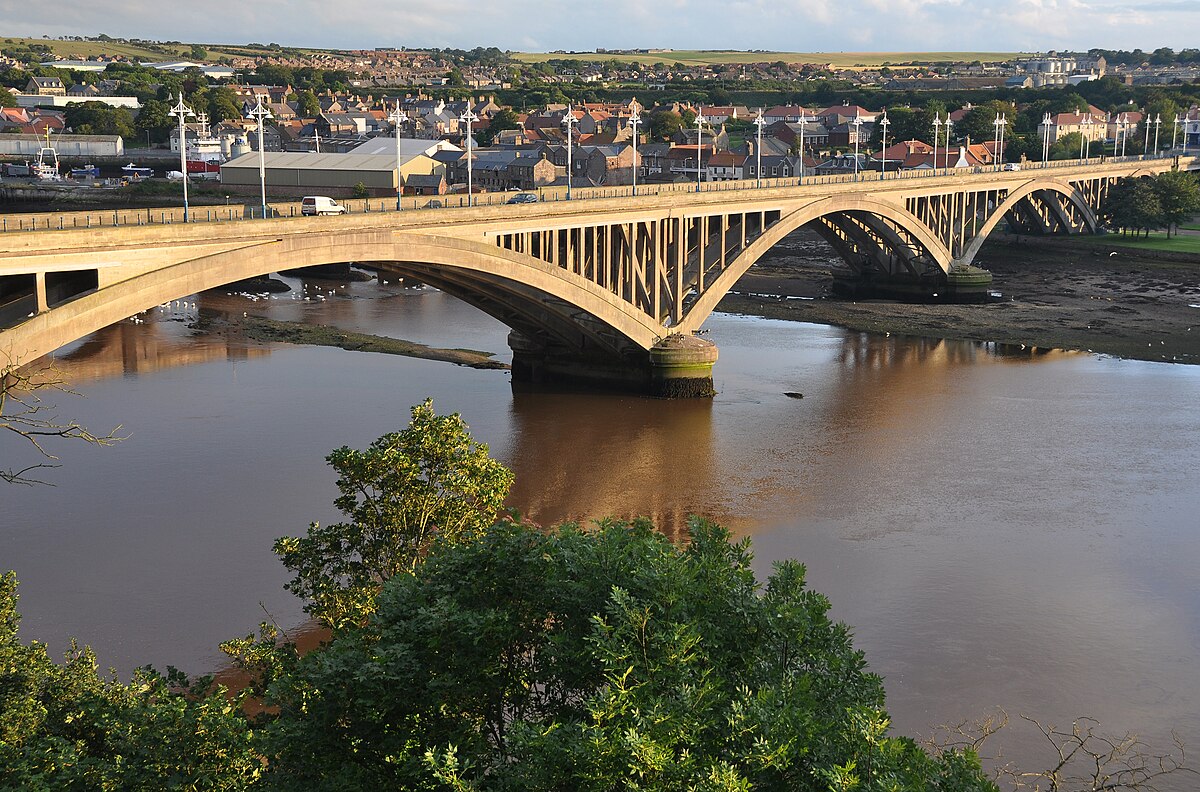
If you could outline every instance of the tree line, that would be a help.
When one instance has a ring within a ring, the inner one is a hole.
[[[76,645],[56,664],[43,644],[20,641],[15,575],[0,575],[0,789],[211,789],[614,790],[997,792],[996,778],[982,767],[975,738],[927,745],[891,733],[881,678],[872,673],[846,626],[829,619],[830,601],[807,587],[803,565],[780,562],[763,584],[751,571],[751,547],[709,521],[693,518],[685,541],[675,545],[644,519],[539,528],[502,509],[513,475],[472,438],[460,415],[438,415],[428,401],[414,407],[408,427],[380,438],[365,449],[337,448],[327,459],[337,475],[339,522],[278,540],[274,549],[294,578],[286,585],[330,632],[324,643],[302,655],[274,624],[223,645],[250,677],[249,686],[235,694],[203,678],[142,668],[127,684],[98,673],[95,653]],[[1113,751],[1086,728],[1046,735],[1076,757],[1047,772],[1020,775],[1061,790],[1092,789],[1098,772],[1121,779],[1104,789],[1141,789],[1166,775],[1189,772],[1180,754],[1120,756],[1120,775],[1113,776]]]
[[[1122,178],[1111,187],[1103,203],[1102,218],[1108,226],[1126,234],[1149,236],[1152,230],[1166,230],[1168,238],[1184,222],[1200,211],[1200,186],[1196,174],[1184,171],[1169,171],[1153,177]]]

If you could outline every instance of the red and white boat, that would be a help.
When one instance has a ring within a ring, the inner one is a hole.
[[[227,158],[220,139],[211,135],[206,114],[199,114],[200,130],[198,136],[186,138],[186,164],[188,176],[212,179],[219,178],[220,166]]]

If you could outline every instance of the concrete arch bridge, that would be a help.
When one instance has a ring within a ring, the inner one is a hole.
[[[1094,233],[1108,188],[1120,177],[1150,175],[1175,168],[1200,169],[1200,159],[1178,158],[1097,162],[1017,171],[961,172],[929,176],[863,174],[863,179],[767,180],[708,184],[643,186],[636,196],[576,190],[575,200],[546,200],[536,204],[357,213],[340,216],[204,221],[146,222],[138,211],[80,215],[7,216],[0,238],[0,358],[26,362],[148,308],[204,290],[283,269],[344,262],[370,263],[439,287],[490,314],[511,327],[515,377],[614,381],[668,395],[710,391],[715,347],[693,336],[729,289],[773,245],[795,229],[808,225],[822,235],[856,272],[872,278],[927,282],[948,289],[977,275],[969,266],[988,235],[1003,221],[1028,232],[1058,234]]]

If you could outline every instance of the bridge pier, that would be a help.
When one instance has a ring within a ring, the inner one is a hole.
[[[920,274],[902,273],[886,273],[873,269],[865,269],[850,275],[834,274],[834,291],[846,297],[866,299],[877,298],[929,302],[963,303],[984,302],[988,300],[993,277],[990,271],[967,264],[957,263],[952,265],[949,272],[943,272],[939,269],[932,269]]]
[[[543,384],[562,384],[637,392],[664,398],[710,398],[714,396],[712,370],[717,357],[717,347],[710,342],[693,336],[673,335],[662,341],[642,357],[624,360],[600,354],[588,355],[533,339],[515,330],[508,335],[508,343],[513,352],[512,375],[514,381]]]

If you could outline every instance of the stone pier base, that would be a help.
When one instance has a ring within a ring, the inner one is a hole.
[[[712,370],[718,356],[717,347],[712,343],[694,336],[672,335],[662,341],[650,350],[650,393],[655,396],[667,398],[710,398],[716,395],[713,385]]]
[[[514,331],[509,334],[508,342],[513,352],[512,377],[514,382],[628,391],[666,398],[710,398],[715,395],[711,370],[717,358],[717,347],[710,342],[691,336],[669,336],[642,357],[625,360],[599,354],[592,355],[545,345]]]

